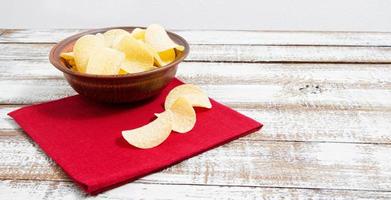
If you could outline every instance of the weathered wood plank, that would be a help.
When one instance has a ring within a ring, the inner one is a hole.
[[[261,140],[280,141],[303,141],[326,142],[342,142],[365,143],[391,144],[391,112],[387,111],[334,110],[310,109],[290,109],[278,108],[256,109],[243,109],[233,107],[238,111],[265,124],[261,131],[240,139],[245,140],[257,141]],[[0,135],[9,135],[24,136],[25,134],[20,129],[18,125],[5,114],[20,107],[14,107],[4,106],[0,108]]]
[[[334,63],[338,62],[357,63],[390,63],[391,48],[387,47],[338,47],[320,46],[316,47],[296,46],[252,46],[230,45],[191,45],[191,53],[188,60],[193,61],[213,61],[236,62],[319,62]]]
[[[150,183],[231,185],[278,187],[317,188],[329,188],[382,191],[391,191],[391,168],[388,157],[391,151],[391,145],[354,144],[340,143],[319,143],[252,141],[237,140],[223,146],[192,158],[172,167],[157,173],[142,178],[137,182]],[[37,148],[33,142],[17,136],[0,136],[0,179],[68,180],[57,166]]]
[[[165,193],[158,196],[168,198],[177,197],[188,198],[211,198],[210,193],[220,197],[254,198],[260,197],[325,198],[390,198],[391,186],[391,167],[387,158],[391,151],[391,101],[391,69],[390,64],[369,65],[357,64],[261,64],[265,62],[308,62],[391,63],[391,33],[336,33],[229,31],[177,31],[190,40],[192,53],[187,62],[181,65],[178,76],[188,82],[199,84],[213,97],[266,124],[261,131],[191,159],[165,170],[101,195],[96,198],[127,198],[130,190],[134,198],[142,198],[149,194],[156,198],[156,193]],[[47,62],[47,55],[52,43],[65,37],[74,30],[51,33],[47,29],[34,33],[29,30],[6,31],[3,35],[0,31],[0,103],[11,104],[35,103],[74,94],[56,70]],[[5,114],[15,108],[14,106],[1,106],[0,112],[0,179],[14,179],[18,181],[0,181],[0,195],[11,191],[21,198],[32,197],[52,199],[67,194],[69,198],[83,198],[82,193],[72,184],[64,174]],[[216,63],[212,62],[249,62],[245,63]],[[24,179],[56,181],[24,181]],[[280,189],[268,187],[294,187]],[[321,188],[329,188],[338,190],[325,190]]]
[[[230,105],[238,105],[250,107],[293,107],[298,108],[317,107],[331,109],[380,109],[382,110],[391,108],[391,90],[387,89],[366,89],[345,88],[332,84],[312,84],[291,82],[291,83],[280,84],[234,85],[206,85],[200,84],[200,86],[208,92],[209,96],[217,100]],[[46,101],[60,98],[76,94],[64,79],[35,79],[31,80],[0,80],[0,104],[28,104]]]
[[[180,65],[177,75],[184,81],[196,84],[215,84],[219,85],[228,84],[284,84],[294,82],[298,84],[308,85],[323,84],[332,84],[344,88],[357,88],[378,89],[391,88],[391,64],[298,64],[278,63],[280,64],[260,63],[213,63],[185,62]],[[62,73],[51,65],[47,60],[14,60],[8,61],[0,60],[0,79],[39,79],[62,78]]]
[[[83,29],[3,29],[3,33],[0,37],[0,43],[56,43],[65,38],[83,31],[86,31]]]
[[[329,142],[343,142],[366,143],[376,143],[391,144],[391,113],[380,111],[362,111],[344,110],[340,111],[336,110],[302,109],[277,109],[238,109],[238,111],[259,121],[265,124],[260,133],[252,134],[242,139],[251,140],[255,141],[260,140],[283,141],[306,141]]]
[[[291,105],[295,102],[290,102],[293,98],[297,102],[296,106],[307,107],[315,104],[305,100],[318,99],[321,105],[322,99],[338,101],[336,108],[348,109],[347,105],[349,100],[352,100],[351,106],[358,108],[368,106],[381,108],[389,104],[369,105],[365,99],[385,101],[382,97],[388,97],[391,83],[391,68],[389,64],[378,65],[356,64],[288,64],[212,63],[183,63],[178,70],[178,76],[185,81],[197,84],[204,85],[206,89],[211,88],[220,93],[231,95],[230,87],[237,88],[238,96],[246,94],[242,99],[249,97],[249,101],[236,102],[234,98],[228,99],[230,104],[255,102],[264,106],[275,105],[284,106],[283,104]],[[40,60],[34,61],[30,60],[24,61],[0,61],[0,90],[4,95],[0,97],[1,102],[10,104],[31,103],[59,98],[74,93],[63,80],[61,73],[53,67],[46,61]],[[355,103],[356,99],[351,99],[352,92],[359,102],[366,102],[362,105]],[[265,97],[262,104],[256,95]],[[384,94],[376,98],[372,98],[371,94],[380,94]],[[242,91],[240,87],[246,87],[248,91]],[[280,102],[273,100],[279,98]],[[210,93],[214,97],[219,97]]]
[[[346,88],[384,88],[390,86],[391,80],[391,64],[312,64],[298,64],[280,63],[276,64],[260,63],[203,63],[191,62],[181,64],[178,71],[178,76],[186,81],[198,84],[267,84],[271,83],[282,84],[288,84],[294,82],[298,84],[336,84]]]
[[[356,47],[312,46],[271,46],[225,45],[191,45],[191,52],[186,61],[219,62],[317,62],[334,63],[338,62],[353,63],[391,63],[391,47]],[[2,44],[0,47],[0,60],[28,60],[47,59],[49,52],[53,44]]]
[[[62,76],[62,72],[58,70],[52,65],[50,64],[49,60],[45,59],[46,60],[0,60],[0,75],[1,79],[25,79],[30,77],[43,78],[60,77]]]
[[[285,31],[225,31],[203,30],[175,30],[173,31],[187,39],[190,44],[234,44],[251,45],[255,44],[260,45],[327,45],[350,46],[391,46],[391,33],[357,32],[303,32],[297,31],[293,32]],[[17,30],[7,29],[0,38],[0,43],[55,43],[69,36],[84,31],[79,29],[21,29]]]
[[[37,82],[32,80],[0,80],[0,94],[2,94],[0,97],[0,102],[4,104],[30,104],[38,102],[37,100],[46,101],[64,97],[76,94],[67,84],[64,80],[60,79],[52,80],[46,80],[44,79]],[[34,84],[29,87],[24,84]],[[15,101],[19,103],[10,103]]]
[[[131,183],[108,191],[96,196],[87,196],[73,184],[68,182],[38,181],[39,182],[29,181],[0,181],[0,199],[9,199],[11,196],[14,200],[37,199],[97,199],[115,199],[119,200],[132,199],[199,199],[303,199],[301,198],[311,199],[391,199],[391,192],[360,191],[313,189],[278,188],[256,187],[218,186],[192,185],[171,185],[153,184]]]
[[[12,118],[6,114],[14,110],[20,108],[16,106],[0,106],[0,130],[17,130],[19,129],[18,125],[14,122]]]

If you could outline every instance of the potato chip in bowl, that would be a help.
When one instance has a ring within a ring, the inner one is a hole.
[[[161,26],[156,24],[152,24],[145,29],[141,28],[136,28],[131,32],[121,29],[111,29],[103,33],[92,34],[84,35],[77,40],[71,52],[63,52],[61,56],[72,68],[72,69],[82,73],[100,75],[122,75],[147,71],[166,66],[177,58],[178,52],[184,51],[185,47],[174,42],[169,36],[165,29]]]

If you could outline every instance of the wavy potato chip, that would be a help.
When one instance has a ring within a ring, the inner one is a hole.
[[[191,130],[194,126],[196,122],[196,115],[195,111],[192,106],[188,101],[188,100],[182,97],[179,97],[173,104],[168,111],[172,112],[171,113],[171,117],[172,129],[173,130],[179,133],[185,133]]]
[[[192,105],[200,105],[198,101],[201,101],[203,106],[211,108],[210,101],[204,92],[197,86],[190,84],[184,84],[172,89],[166,99],[165,106],[166,110],[164,112],[155,114],[157,118],[152,122],[139,128],[134,129],[132,130],[122,131],[122,135],[128,143],[138,148],[146,149],[155,147],[161,144],[169,135],[172,130],[178,133],[185,133],[191,131],[194,127],[196,123],[196,113]]]
[[[98,48],[102,48],[106,45],[103,39],[95,35],[85,35],[83,36],[77,40],[73,48],[74,55],[76,67],[78,71],[83,73],[86,72],[86,68],[90,57]]]
[[[167,112],[168,113],[162,112],[155,120],[148,124],[138,128],[132,130],[122,131],[122,135],[125,140],[130,144],[136,147],[144,149],[152,148],[157,146],[167,139],[172,129],[171,120],[171,114]]]
[[[162,67],[174,61],[176,57],[176,53],[174,49],[170,49],[159,53],[148,43],[144,43],[145,47],[154,58],[154,62],[156,66],[161,67]]]
[[[135,28],[132,32],[131,34],[135,39],[142,40],[144,41],[145,37],[145,31],[147,30],[139,28]]]
[[[178,98],[182,97],[186,99],[192,106],[197,107],[211,108],[212,106],[208,97],[206,93],[197,86],[192,84],[184,84],[179,86],[178,86],[171,90],[167,96],[165,101],[165,105],[164,106],[166,110],[171,108],[171,107]]]
[[[184,49],[184,46],[179,45],[174,42],[169,36],[163,27],[157,24],[150,24],[152,25],[148,26],[145,32],[145,42],[149,43],[157,52],[162,52],[171,49],[177,49],[181,51],[185,50]]]
[[[98,49],[91,55],[87,65],[86,72],[87,74],[108,75],[115,75],[119,73],[121,63],[122,63],[125,57],[124,53],[121,52],[117,50],[105,47]]]
[[[137,40],[128,34],[127,36],[124,36],[121,40],[114,48],[125,53],[127,62],[129,63],[133,63],[135,65],[149,66],[153,66],[154,62],[154,58],[153,56],[144,44],[143,42]]]
[[[132,62],[126,59],[124,59],[120,66],[122,66],[119,68],[121,68],[120,72],[123,71],[126,73],[135,73],[147,71],[158,68],[152,65],[144,65],[134,62]]]
[[[60,54],[60,57],[66,60],[67,63],[72,66],[72,68],[76,66],[74,56],[74,52],[64,52]]]
[[[168,49],[168,50],[161,52],[159,52],[159,56],[162,61],[163,64],[164,62],[164,65],[163,66],[170,63],[174,61],[176,57],[176,54],[174,49]]]
[[[72,68],[73,69],[82,73],[86,73],[90,57],[92,57],[94,53],[98,49],[105,47],[112,48],[124,53],[126,58],[121,61],[120,68],[116,73],[119,74],[136,73],[155,69],[166,65],[174,61],[178,55],[180,55],[184,49],[184,47],[177,44],[170,38],[164,28],[156,24],[152,24],[146,29],[136,28],[130,33],[125,30],[119,29],[113,29],[109,30],[104,33],[98,33],[94,35],[85,35],[78,39],[74,45],[73,52],[65,53],[61,55]],[[118,63],[118,56],[105,62],[101,59],[102,64],[97,64],[98,57],[94,56],[94,60],[91,62],[95,67],[90,64],[88,73],[96,74],[100,72],[107,74],[117,70],[117,65],[112,70],[108,70],[107,63]]]
[[[59,55],[66,60],[74,60],[74,52],[63,52]]]
[[[154,60],[154,64],[159,67],[161,67],[167,65],[168,63],[162,60],[159,54],[150,44],[146,43],[144,43],[144,45],[149,53],[149,54],[153,56]]]
[[[112,47],[116,46],[119,41],[125,36],[130,35],[130,33],[122,29],[112,29],[107,31],[103,34],[105,42],[105,43],[107,47]]]

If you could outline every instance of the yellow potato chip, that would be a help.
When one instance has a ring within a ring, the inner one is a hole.
[[[178,98],[182,97],[186,99],[192,106],[197,107],[211,108],[212,106],[208,97],[206,93],[199,88],[199,87],[192,84],[185,84],[178,86],[171,90],[167,96],[165,101],[165,105],[164,106],[166,110],[171,108],[171,107]]]
[[[128,34],[127,36],[124,36],[121,40],[114,48],[125,53],[126,57],[127,63],[134,63],[131,65],[142,66],[153,66],[154,62],[154,58],[153,56],[144,44],[143,42],[139,41]]]
[[[168,50],[161,52],[159,52],[159,55],[162,61],[163,64],[164,62],[164,65],[168,64],[174,61],[176,57],[176,54],[174,49],[168,49]]]
[[[86,71],[87,74],[108,75],[115,75],[119,73],[121,63],[122,63],[125,57],[124,53],[121,52],[117,50],[105,47],[102,48],[98,49],[91,55],[91,56],[88,62],[88,63]]]
[[[146,149],[155,147],[159,145],[166,140],[170,133],[172,129],[171,121],[171,114],[167,112],[168,113],[164,112],[159,114],[158,118],[148,124],[138,128],[132,130],[122,131],[122,135],[127,142],[132,145],[138,148]]]
[[[152,65],[143,65],[139,63],[135,62],[132,62],[126,59],[124,59],[120,66],[121,70],[119,71],[123,71],[127,73],[135,73],[147,71],[154,69],[158,68]]]
[[[192,106],[187,99],[183,98],[184,97],[179,97],[173,104],[168,111],[172,112],[171,113],[171,117],[172,129],[173,130],[179,133],[185,133],[191,130],[194,126],[196,122],[196,115],[195,111]]]
[[[67,63],[72,66],[73,69],[75,66],[74,53],[72,52],[64,52],[60,54],[60,57],[66,60]]]
[[[171,49],[177,49],[181,51],[182,51],[184,50],[184,46],[179,45],[174,42],[169,36],[165,30],[162,26],[155,24],[151,24],[153,25],[148,26],[145,33],[145,42],[149,43],[157,52],[162,52]]]
[[[166,65],[175,60],[175,51],[170,51],[174,49],[172,49],[162,52],[162,54],[157,52],[150,44],[146,43],[144,43],[145,46],[149,53],[153,56],[154,60],[154,64],[159,67],[162,67]],[[161,54],[163,56],[164,60],[161,58]],[[174,58],[171,57],[174,56]]]
[[[126,70],[121,69],[120,69],[118,74],[121,75],[129,74],[125,71]]]
[[[145,29],[137,28],[133,30],[131,34],[134,38],[140,40],[144,40],[145,38],[145,31],[146,31]]]
[[[74,60],[74,52],[64,52],[59,55],[66,60]]]
[[[106,46],[109,47],[114,47],[124,36],[129,35],[130,35],[130,33],[124,30],[120,29],[111,29],[103,34],[105,41]]]
[[[98,48],[102,48],[106,45],[105,44],[103,39],[95,35],[85,35],[83,36],[77,40],[73,48],[74,55],[77,71],[85,73],[87,65],[90,57]]]
[[[145,48],[146,48],[150,55],[152,55],[154,59],[154,64],[159,67],[161,67],[169,63],[164,62],[160,57],[158,52],[149,44],[148,43],[144,43]]]

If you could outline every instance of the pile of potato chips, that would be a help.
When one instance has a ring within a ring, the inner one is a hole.
[[[146,149],[156,147],[165,141],[173,130],[178,133],[185,133],[193,129],[196,122],[196,114],[193,107],[201,107],[210,109],[212,106],[207,94],[198,87],[191,84],[185,84],[176,87],[167,95],[164,106],[166,111],[156,114],[157,118],[148,124],[136,129],[130,130],[122,131],[122,135],[128,143],[138,148]]]
[[[158,68],[166,65],[174,61],[178,54],[184,50],[183,46],[179,45],[172,41],[163,27],[157,24],[153,24],[144,29],[136,28],[130,33],[121,29],[113,29],[108,31],[103,34],[99,33],[95,35],[85,35],[77,40],[73,48],[73,52],[62,53],[61,57],[67,61],[70,66],[75,70],[82,73],[101,75],[112,75],[134,73],[146,71]]]

